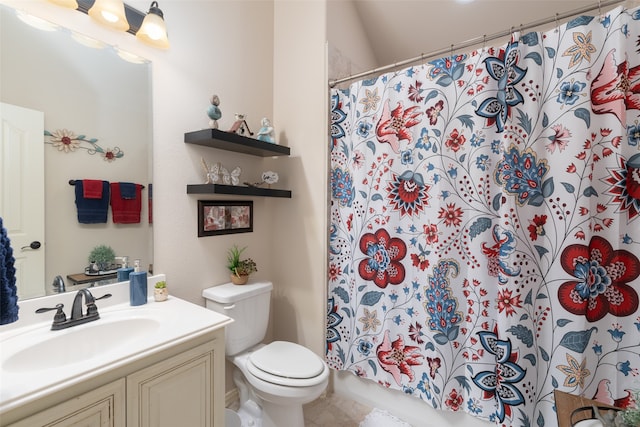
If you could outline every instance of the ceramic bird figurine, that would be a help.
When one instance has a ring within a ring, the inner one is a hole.
[[[235,113],[235,121],[232,126],[227,132],[241,134],[242,136],[246,132],[253,137],[253,132],[249,128],[245,118],[245,114]]]
[[[261,122],[261,127],[257,133],[257,139],[264,142],[275,143],[274,132],[274,128],[273,128],[269,119],[265,117]]]

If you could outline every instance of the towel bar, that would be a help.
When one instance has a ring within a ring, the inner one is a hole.
[[[75,186],[76,180],[72,180],[74,179],[68,181],[68,182],[70,186]],[[143,185],[141,185],[142,189],[143,189],[146,187]]]

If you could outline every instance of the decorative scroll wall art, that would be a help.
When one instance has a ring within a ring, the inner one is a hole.
[[[120,158],[124,157],[124,152],[118,147],[104,149],[97,143],[99,139],[93,138],[88,138],[84,135],[77,135],[72,131],[65,129],[59,129],[51,133],[45,129],[44,135],[49,139],[44,142],[50,144],[59,151],[66,153],[74,152],[79,149],[85,150],[91,155],[100,154],[106,162],[112,162]]]

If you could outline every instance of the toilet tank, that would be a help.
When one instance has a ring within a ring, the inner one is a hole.
[[[215,286],[203,290],[202,294],[206,301],[206,308],[225,315],[231,318],[235,321],[227,326],[225,333],[226,355],[233,356],[259,343],[264,339],[269,321],[270,299],[271,291],[273,287],[271,282],[256,282],[243,285],[235,285],[231,283]]]

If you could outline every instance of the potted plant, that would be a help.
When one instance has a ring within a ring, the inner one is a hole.
[[[247,283],[249,275],[258,271],[256,263],[251,258],[241,259],[242,254],[246,248],[239,248],[235,245],[227,251],[227,267],[231,273],[230,277],[232,282],[237,285],[242,285]]]
[[[154,297],[155,301],[159,302],[164,301],[168,299],[168,289],[166,285],[166,281],[159,281],[155,283],[154,293]]]
[[[88,259],[90,265],[89,270],[94,273],[110,270],[115,261],[115,253],[113,249],[109,246],[105,245],[99,245],[94,247],[90,253]]]

